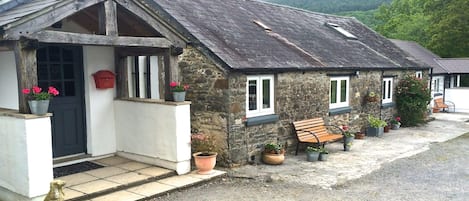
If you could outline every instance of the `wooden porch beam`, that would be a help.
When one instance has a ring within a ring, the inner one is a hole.
[[[105,1],[105,0],[65,0],[60,2],[22,19],[9,24],[4,27],[4,39],[18,40],[20,36],[25,35],[36,32],[50,26],[55,23],[77,12],[89,7]]]
[[[22,93],[22,89],[26,88],[30,88],[33,86],[38,84],[37,71],[36,48],[38,48],[33,45],[35,42],[22,38],[16,42],[14,49],[16,64],[17,73],[18,87],[19,112],[25,114],[30,113],[27,100],[27,96]]]
[[[148,8],[143,4],[138,1],[119,0],[115,0],[118,4],[132,12],[146,22],[153,28],[174,43],[174,46],[182,47],[186,47],[186,44],[189,40],[182,35],[178,33],[178,31],[174,29],[157,15],[156,12]]]
[[[99,10],[98,17],[99,15],[99,30],[100,34],[104,34],[110,36],[117,36],[118,34],[117,13],[117,7],[116,3],[112,0],[106,0],[102,5]]]
[[[142,37],[135,37],[113,36],[93,35],[89,34],[71,33],[67,32],[51,31],[45,30],[29,35],[28,38],[38,40],[39,42],[50,43],[62,43],[66,44],[89,45],[112,46],[135,47],[147,47],[168,48],[171,46],[171,42],[164,38]]]
[[[165,100],[170,101],[174,100],[173,99],[171,91],[170,85],[169,85],[171,81],[179,81],[179,75],[178,60],[178,56],[172,53],[175,51],[173,49],[176,47],[173,47],[169,49],[168,50],[164,57],[164,67],[165,77],[164,75],[165,81]]]

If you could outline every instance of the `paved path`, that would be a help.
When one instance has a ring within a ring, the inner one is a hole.
[[[469,200],[469,144],[469,133],[454,140],[450,140],[469,132],[469,114],[442,113],[433,115],[437,119],[422,127],[405,128],[387,133],[381,138],[369,138],[355,141],[351,152],[343,152],[341,143],[327,145],[331,153],[327,162],[306,162],[304,153],[298,156],[288,155],[285,164],[279,166],[257,165],[249,165],[229,170],[230,177],[222,181],[187,190],[179,193],[173,193],[157,200],[312,200],[316,197],[325,200]]]

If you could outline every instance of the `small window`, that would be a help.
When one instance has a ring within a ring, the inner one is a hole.
[[[129,97],[137,98],[160,99],[160,95],[164,89],[160,87],[160,83],[163,79],[159,72],[159,66],[163,66],[163,57],[157,56],[128,56],[127,59],[128,79]]]
[[[416,78],[422,79],[423,78],[422,73],[422,71],[416,71]]]
[[[246,113],[246,117],[252,117],[265,115],[274,114],[274,82],[273,75],[264,75],[260,76],[247,76],[246,92],[247,90],[246,105],[247,110]]]
[[[392,102],[393,92],[393,78],[384,78],[383,80],[382,99],[382,103],[390,103]]]
[[[327,26],[333,29],[348,39],[352,39],[356,40],[357,38],[357,37],[346,30],[338,25],[339,24],[330,23],[326,23]]]
[[[345,107],[349,106],[349,77],[332,77],[330,81],[330,109]]]

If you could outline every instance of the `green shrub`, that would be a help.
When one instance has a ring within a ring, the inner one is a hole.
[[[415,126],[420,123],[424,122],[426,111],[427,113],[427,106],[431,99],[430,92],[425,81],[421,79],[417,78],[413,76],[407,76],[402,80],[400,81],[396,89],[396,102],[397,108],[401,118],[401,122],[403,126]]]

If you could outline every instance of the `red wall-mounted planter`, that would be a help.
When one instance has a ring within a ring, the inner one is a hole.
[[[93,74],[97,90],[98,89],[103,89],[114,88],[115,80],[115,74],[112,72],[108,70],[102,70]]]

